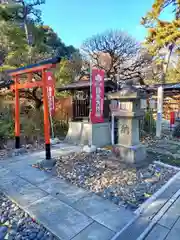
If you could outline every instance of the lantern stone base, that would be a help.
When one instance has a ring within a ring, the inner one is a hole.
[[[87,145],[91,144],[97,147],[103,147],[108,145],[111,144],[111,136],[110,123],[108,122],[93,124],[92,124],[88,122],[82,122],[79,121],[75,122],[69,122],[69,128],[65,141],[66,142],[73,144],[83,145]]]
[[[119,144],[114,146],[113,151],[115,153],[116,157],[118,157],[120,161],[124,162],[128,164],[140,164],[145,160],[146,156],[146,148],[142,144],[131,146],[124,146]]]

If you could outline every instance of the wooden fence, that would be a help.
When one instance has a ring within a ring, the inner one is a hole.
[[[67,119],[67,115],[69,120],[72,119],[73,114],[72,103],[72,98],[73,97],[69,96],[65,98],[60,98],[56,100],[56,105],[55,118],[58,120],[64,120],[66,121]]]

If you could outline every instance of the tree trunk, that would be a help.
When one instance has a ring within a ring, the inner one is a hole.
[[[29,46],[29,36],[28,29],[26,21],[26,18],[24,21],[24,29],[27,41],[27,42]]]
[[[40,109],[43,104],[43,102],[42,101],[37,99],[36,101],[35,99],[35,107],[37,110],[41,110]]]

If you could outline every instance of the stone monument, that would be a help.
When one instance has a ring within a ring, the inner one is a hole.
[[[120,160],[130,164],[134,164],[142,162],[146,157],[146,148],[140,143],[139,134],[139,130],[140,119],[144,116],[144,112],[143,105],[145,105],[146,99],[145,92],[140,89],[135,88],[126,86],[120,91],[108,94],[108,98],[112,101],[116,100],[118,103],[118,108],[112,114],[117,117],[118,135],[118,143],[114,147],[116,153]]]

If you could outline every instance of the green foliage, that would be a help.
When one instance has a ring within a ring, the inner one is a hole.
[[[42,135],[43,137],[44,128],[43,111],[42,109],[38,110],[34,108],[30,108],[22,105],[21,110],[21,129],[22,135],[27,136],[34,136]]]
[[[81,60],[80,56],[74,54],[71,60],[67,60],[66,58],[62,59],[60,63],[57,67],[56,70],[55,75],[58,80],[57,81],[57,86],[65,85],[70,83],[74,81],[75,77],[80,73],[82,64],[82,60]]]
[[[0,4],[0,13],[4,13],[10,17],[3,17],[1,14],[0,23],[0,65],[8,65],[17,67],[28,64],[36,62],[45,58],[51,57],[58,54],[62,57],[68,57],[78,51],[72,46],[66,46],[61,40],[57,34],[49,26],[45,26],[41,24],[41,11],[34,8],[36,6],[29,6],[27,1],[24,9],[22,4],[8,4],[6,5]],[[25,18],[28,34],[32,35],[31,36],[31,46],[28,45],[27,38],[27,31],[26,33],[25,28],[22,11],[27,7],[26,20]]]
[[[0,72],[34,63],[44,59],[58,55],[65,59],[56,68],[54,73],[57,79],[57,83],[63,85],[72,82],[77,74],[80,72],[81,64],[81,58],[78,50],[71,46],[66,46],[54,30],[48,26],[43,25],[41,19],[41,11],[34,8],[37,6],[31,6],[27,4],[31,1],[25,1],[25,6],[17,4],[10,4],[4,5],[0,4]],[[42,138],[44,133],[43,114],[41,107],[42,103],[40,88],[28,89],[19,90],[20,96],[23,100],[22,106],[28,105],[28,106],[33,106],[32,109],[27,111],[26,107],[21,112],[21,130],[22,138],[30,139],[35,138]],[[0,140],[6,141],[8,138],[12,138],[14,135],[14,121],[12,116],[15,114],[8,110],[4,113],[4,108],[1,108],[0,113]],[[54,125],[55,133],[64,135],[68,128],[66,123],[55,120]],[[0,92],[0,96],[7,100],[14,97],[13,92],[5,90]],[[31,35],[31,42],[27,41],[27,36]],[[41,77],[34,73],[33,77],[38,79]],[[27,10],[26,16],[21,13],[25,10]]]
[[[180,81],[180,70],[179,72],[180,63],[178,63],[176,67],[173,67],[169,68],[166,74],[165,79],[165,83],[179,83]],[[145,80],[145,83],[148,85],[156,84],[159,83],[159,84],[161,83],[161,79],[157,76],[159,75],[155,76],[153,77],[155,78],[149,78]]]
[[[21,29],[17,26],[14,24],[9,22],[1,21],[0,24],[0,53],[1,51],[0,59],[1,65],[8,65],[13,66],[14,64],[11,63],[12,60],[14,56],[14,58],[17,62],[17,64],[15,64],[16,67],[18,64],[18,60],[21,57],[22,53],[27,51],[27,48],[25,39],[25,35],[22,29]]]
[[[152,109],[151,111],[150,109],[146,111],[145,116],[143,122],[143,131],[146,133],[154,134],[156,130],[156,123],[153,117],[153,114]]]
[[[67,133],[69,127],[67,121],[55,119],[53,119],[53,127],[55,136],[61,138],[65,137]]]
[[[28,23],[41,24],[42,21],[41,16],[41,11],[37,8],[35,8],[39,5],[44,4],[44,3],[36,1],[26,0],[13,0],[13,2],[6,4],[0,4],[0,8],[1,18],[2,19],[7,21],[18,22],[22,23],[24,20]]]
[[[175,137],[180,138],[180,124],[178,124],[174,129],[173,133],[173,137]]]
[[[0,137],[1,141],[5,141],[13,137],[14,135],[14,120],[13,122],[12,117],[10,117],[12,113],[11,109],[10,109],[6,107],[7,108],[3,108],[0,112]]]
[[[170,69],[167,74],[166,79],[166,83],[179,83],[180,81],[180,72],[178,71],[178,67],[177,69],[173,68],[174,69]]]
[[[169,63],[171,55],[174,51],[178,55],[180,51],[180,30],[179,32],[180,26],[180,0],[154,0],[154,4],[153,4],[151,9],[142,19],[141,24],[144,25],[148,32],[145,43],[144,43],[150,53],[158,64],[163,64],[163,67],[161,71],[161,83],[168,83],[179,82],[179,77],[178,66],[176,67],[170,68]],[[172,13],[172,20],[162,18],[162,14],[165,9],[169,9]]]
[[[13,138],[14,134],[14,124],[11,119],[9,122],[5,122],[2,120],[0,120],[0,138],[4,139],[5,140],[10,139],[8,138]]]
[[[180,24],[180,1],[178,0],[154,0],[151,11],[148,12],[145,17],[142,18],[142,22],[141,23],[146,27],[148,31],[148,35],[146,39],[146,45],[153,56],[157,55],[161,49],[167,47],[172,44],[176,44],[178,46],[180,42],[180,30],[179,32]],[[173,11],[172,14],[174,14],[174,19],[171,21],[162,21],[161,18],[161,14],[166,7],[173,7]]]
[[[16,4],[0,4],[0,20],[9,21],[15,21],[19,20],[19,9],[21,12],[22,7],[21,9],[20,5]]]
[[[30,143],[34,144],[36,140],[40,141],[44,141],[44,126],[43,113],[43,109],[39,110],[32,108],[30,109],[23,105],[21,105],[21,116],[20,120],[21,138],[22,143]],[[0,142],[6,144],[7,140],[10,139],[14,138],[14,121],[12,117],[14,114],[14,110],[9,106],[7,105],[4,109],[3,104],[0,109]],[[68,122],[64,120],[60,120],[54,117],[53,122],[53,126],[54,132],[56,137],[63,138],[64,138],[67,133],[68,129]]]
[[[5,5],[0,5],[0,13],[4,12],[3,13],[3,17],[1,14],[0,23],[0,71],[25,66],[29,64],[35,63],[43,59],[46,59],[54,56],[58,54],[66,59],[71,57],[71,61],[66,60],[65,68],[64,66],[64,61],[56,68],[55,73],[58,84],[65,84],[71,82],[74,78],[75,75],[79,70],[80,63],[79,58],[74,58],[74,55],[79,56],[77,50],[72,46],[66,46],[55,32],[48,26],[42,25],[40,18],[37,20],[38,16],[40,17],[40,12],[36,16],[32,15],[35,13],[32,6],[28,11],[26,16],[25,23],[22,20],[22,12],[23,6],[16,4],[14,5],[10,4]],[[35,104],[39,108],[42,104],[41,95],[38,94],[39,90],[32,91],[30,89],[25,91],[20,89],[20,98],[26,98]],[[27,40],[27,34],[31,36],[31,45]],[[32,77],[39,79],[39,77],[37,74]],[[31,10],[33,11],[33,14],[30,14]],[[25,3],[28,4],[28,1]]]

